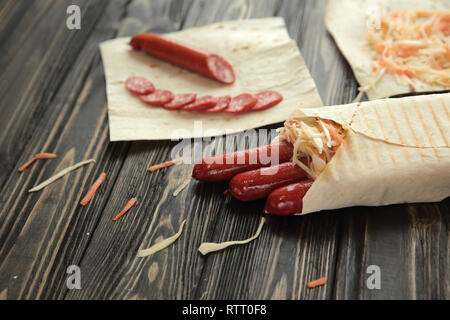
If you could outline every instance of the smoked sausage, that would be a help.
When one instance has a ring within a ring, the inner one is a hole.
[[[278,142],[272,144],[266,145],[251,149],[237,151],[219,155],[212,156],[205,158],[194,166],[192,177],[197,180],[202,181],[214,182],[219,181],[227,181],[237,174],[243,172],[260,168],[266,166],[270,166],[272,161],[272,150],[278,149],[278,160],[277,164],[292,160],[293,148],[292,144],[285,142]],[[269,163],[264,162],[266,156]]]
[[[313,183],[313,180],[308,179],[300,182],[295,183],[276,189],[270,193],[266,201],[264,212],[267,214],[279,215],[281,216],[290,215],[302,212],[303,206],[303,198]]]
[[[305,171],[291,162],[287,162],[274,166],[261,168],[241,173],[234,176],[230,181],[228,190],[232,196],[241,201],[250,201],[264,198],[268,196],[272,190],[279,188],[286,185],[306,179],[307,175]]]
[[[150,55],[215,80],[225,84],[231,84],[235,82],[235,76],[234,71],[231,65],[226,59],[221,56],[169,38],[150,33],[143,33],[135,36],[131,39],[130,44],[135,50],[143,50]]]

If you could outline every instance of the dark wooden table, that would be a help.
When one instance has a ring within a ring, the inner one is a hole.
[[[356,95],[357,84],[348,65],[325,30],[323,19],[326,1],[266,0],[185,0],[82,1],[66,0],[0,0],[0,299],[449,299],[449,239],[450,202],[380,207],[357,207],[310,215],[280,218],[270,217],[259,239],[247,245],[235,247],[204,257],[196,251],[201,242],[246,238],[253,233],[259,223],[264,202],[241,203],[221,195],[226,186],[193,183],[175,199],[171,193],[191,172],[192,166],[185,165],[150,173],[145,170],[148,165],[168,160],[174,141],[109,143],[104,74],[98,48],[99,42],[144,31],[167,32],[224,20],[273,16],[284,16],[291,36],[298,44],[325,104],[348,103]],[[28,189],[63,168],[87,158],[97,158],[97,164],[85,167],[67,176],[38,193],[28,194]],[[175,245],[149,258],[136,258],[137,250],[175,233],[183,219],[187,219],[184,233]],[[88,206],[82,207],[78,204],[83,194],[102,171],[108,172],[108,180]],[[81,30],[67,30],[66,25],[66,8],[74,3],[82,8]],[[22,174],[17,173],[19,166],[40,151],[57,152],[58,159],[37,162]],[[66,286],[69,265],[79,265],[81,272],[81,290],[69,290]],[[138,197],[137,206],[120,221],[113,224],[112,218],[133,195]],[[380,266],[381,289],[369,289],[367,268],[372,265]],[[328,276],[327,286],[307,290],[306,282],[323,276]]]

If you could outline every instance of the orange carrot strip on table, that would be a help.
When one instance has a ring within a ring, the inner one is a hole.
[[[309,282],[307,285],[308,288],[313,288],[319,286],[325,285],[327,281],[327,277],[323,277],[321,278],[320,278],[316,280]]]
[[[85,196],[81,201],[80,204],[83,206],[87,205],[89,202],[93,197],[95,193],[101,185],[106,179],[106,173],[103,172],[99,177],[93,184],[88,191]]]
[[[40,153],[36,155],[31,159],[19,168],[18,172],[22,172],[32,164],[35,160],[42,159],[51,159],[56,158],[56,154],[46,153]]]
[[[113,221],[116,221],[130,210],[135,204],[137,200],[136,198],[133,198],[129,200],[129,201],[121,212],[115,217],[114,217]]]
[[[152,172],[157,170],[171,166],[176,164],[180,162],[182,162],[183,159],[181,158],[172,160],[159,164],[152,166],[148,168],[148,171]]]

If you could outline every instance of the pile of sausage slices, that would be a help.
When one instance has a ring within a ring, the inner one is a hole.
[[[155,89],[154,85],[148,80],[142,77],[133,76],[126,79],[125,84],[126,88],[132,93],[138,96],[140,100],[153,107],[162,107],[168,110],[198,111],[204,113],[212,114],[213,113],[224,112],[232,114],[240,114],[249,111],[261,111],[274,106],[281,102],[283,98],[281,94],[275,91],[267,90],[255,94],[243,93],[234,97],[226,96],[217,97],[207,96],[197,97],[196,93],[187,93],[173,94],[170,90],[162,89]]]

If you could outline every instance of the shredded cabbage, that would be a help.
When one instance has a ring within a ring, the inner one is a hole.
[[[293,162],[303,169],[311,178],[316,179],[320,173],[324,170],[327,164],[332,158],[336,151],[338,146],[342,143],[345,136],[345,131],[342,126],[332,121],[316,118],[311,118],[302,120],[290,120],[286,122],[284,127],[280,131],[279,140],[290,142],[293,146]]]

